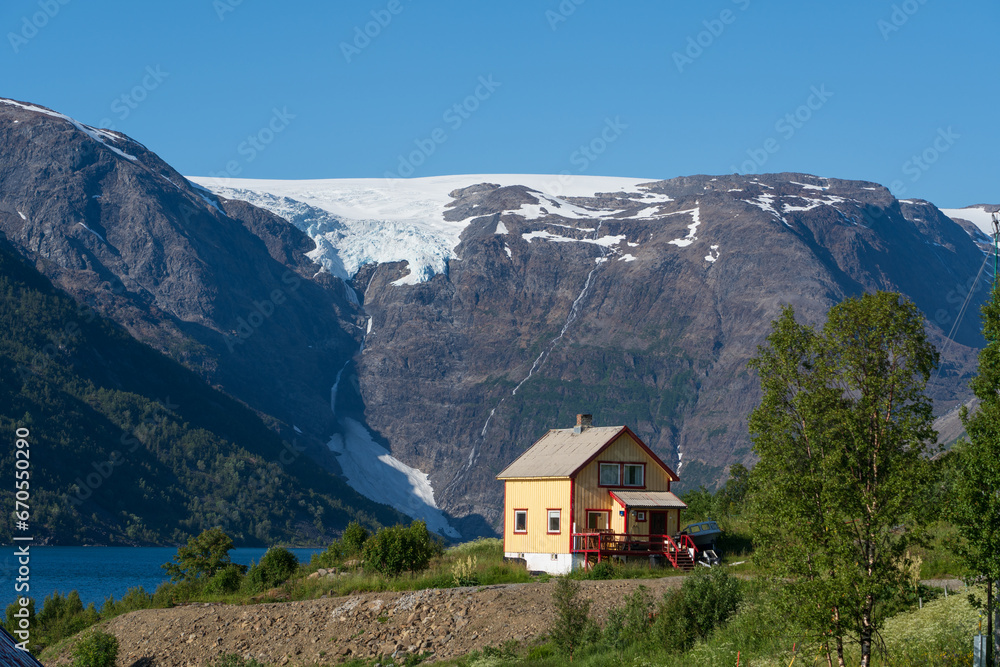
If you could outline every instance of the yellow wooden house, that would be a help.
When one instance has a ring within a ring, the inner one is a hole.
[[[593,427],[591,415],[580,414],[575,427],[549,430],[546,434],[496,476],[505,483],[505,506],[503,536],[505,557],[524,561],[529,570],[561,574],[613,557],[662,559],[677,567],[686,567],[695,556],[689,539],[679,535],[680,513],[686,506],[669,488],[679,477],[626,426]]]

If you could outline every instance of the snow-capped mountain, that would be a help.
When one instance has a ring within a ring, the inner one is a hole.
[[[368,319],[362,350],[355,367],[367,426],[387,440],[394,456],[425,473],[439,503],[454,514],[497,520],[499,487],[490,477],[548,427],[567,424],[576,411],[594,412],[602,423],[630,423],[691,484],[717,482],[729,461],[751,462],[745,419],[759,391],[744,367],[782,303],[792,303],[804,317],[816,322],[831,304],[863,289],[899,289],[922,307],[944,352],[945,367],[933,386],[943,410],[966,396],[962,384],[978,340],[978,323],[953,301],[979,303],[987,291],[981,272],[984,258],[966,233],[926,201],[898,201],[878,184],[791,174],[758,176],[700,176],[670,180],[523,175],[468,175],[404,180],[253,181],[193,179],[222,197],[238,198],[284,217],[317,242],[311,257],[353,286]],[[336,440],[339,452],[365,451],[363,442]]]
[[[654,180],[582,176],[508,175],[468,175],[406,179],[350,179],[287,181],[193,177],[189,179],[223,197],[242,200],[281,216],[309,235],[318,245],[310,256],[332,274],[346,280],[352,278],[362,265],[406,261],[410,272],[395,283],[399,285],[420,283],[447,271],[447,261],[454,258],[462,231],[480,213],[475,208],[456,212],[452,192],[481,183],[504,187],[523,186],[536,192],[537,203],[522,203],[507,212],[532,220],[552,214],[568,221],[613,216],[621,211],[591,210],[575,206],[566,200],[570,197],[593,197],[600,192],[620,192],[632,203],[644,206],[643,215],[651,215],[663,198],[643,191],[641,185]]]
[[[783,304],[792,304],[801,318],[818,323],[832,304],[864,290],[899,290],[927,315],[929,333],[942,352],[942,365],[929,387],[940,413],[964,401],[980,338],[976,311],[989,290],[988,257],[963,228],[928,202],[896,199],[880,184],[796,174],[697,176],[663,180],[517,175],[471,175],[405,180],[261,181],[186,179],[145,147],[123,135],[99,130],[34,105],[2,103],[0,112],[0,231],[53,282],[258,411],[304,454],[340,473],[360,493],[423,519],[444,535],[491,534],[501,516],[501,487],[493,475],[549,428],[570,425],[576,412],[593,413],[597,424],[627,424],[680,473],[683,486],[721,482],[731,462],[753,463],[745,417],[760,398],[758,382],[745,368]]]

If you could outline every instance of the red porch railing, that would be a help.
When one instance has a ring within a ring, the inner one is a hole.
[[[676,540],[669,535],[645,534],[624,534],[596,531],[598,532],[573,533],[573,553],[584,554],[588,568],[593,555],[596,563],[612,556],[635,556],[662,555],[677,569],[690,569],[693,565],[698,549],[689,535],[679,535]]]

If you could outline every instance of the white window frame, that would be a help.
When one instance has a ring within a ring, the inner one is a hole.
[[[547,521],[546,525],[547,529],[547,534],[561,534],[561,509],[547,509]],[[552,525],[553,519],[555,519],[556,525],[556,529],[552,531]]]
[[[514,528],[513,532],[517,534],[527,534],[527,510],[514,510],[514,522],[513,526]],[[518,530],[518,520],[519,516],[523,516],[523,528]]]

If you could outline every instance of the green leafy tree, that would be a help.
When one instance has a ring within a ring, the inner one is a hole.
[[[199,535],[190,539],[185,546],[180,547],[172,562],[162,565],[173,581],[191,581],[213,576],[217,571],[232,564],[229,552],[234,546],[232,539],[218,526],[204,531]]]
[[[832,308],[820,333],[795,321],[792,308],[786,308],[751,365],[760,375],[764,397],[750,417],[750,430],[760,462],[753,472],[751,508],[760,557],[780,576],[790,578],[805,611],[803,621],[822,637],[833,637],[841,664],[843,637],[850,635],[860,643],[862,667],[870,665],[873,641],[884,619],[883,603],[903,584],[906,553],[928,519],[920,503],[931,470],[924,454],[935,437],[930,401],[923,393],[938,355],[926,338],[923,317],[912,303],[893,293],[880,292],[849,299]]]
[[[961,415],[969,440],[957,447],[957,472],[954,496],[949,504],[951,518],[956,525],[962,540],[957,549],[971,572],[987,581],[986,614],[988,618],[988,633],[996,632],[994,615],[995,607],[993,583],[1000,578],[1000,287],[995,281],[991,297],[982,307],[983,332],[988,345],[979,353],[978,373],[970,382],[970,387],[981,402],[973,414],[963,407]],[[994,641],[988,648],[988,664],[993,664],[996,650]]]
[[[432,537],[423,521],[413,521],[409,527],[395,526],[381,529],[364,543],[363,553],[365,568],[375,571],[387,576],[397,576],[404,571],[414,572],[425,569],[433,557],[441,552],[440,544]]]

